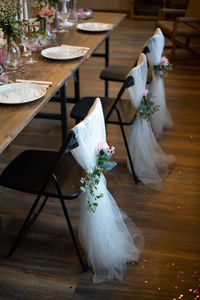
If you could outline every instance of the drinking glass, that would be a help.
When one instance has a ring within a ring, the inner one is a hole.
[[[33,36],[29,37],[28,36],[24,36],[23,38],[22,36],[21,42],[22,40],[22,45],[27,48],[30,49],[30,59],[25,63],[30,64],[32,64],[38,62],[35,60],[33,60],[32,55],[32,49],[38,45],[38,37],[34,36],[33,38]]]
[[[77,6],[77,0],[68,0],[66,4],[67,4],[68,17],[68,21],[75,25],[78,23],[78,19]]]
[[[76,6],[76,0],[59,0],[60,6],[59,14],[60,22],[60,32],[64,31],[68,31],[68,29],[77,23],[78,19],[77,11]]]
[[[59,25],[58,32],[63,32],[68,31],[67,28],[66,24],[68,21],[69,16],[69,12],[67,6],[67,2],[70,0],[59,0],[60,5],[59,8],[58,14],[59,18]]]

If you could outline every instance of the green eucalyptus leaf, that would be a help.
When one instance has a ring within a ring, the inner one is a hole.
[[[107,171],[111,170],[113,168],[117,165],[117,163],[113,161],[109,162],[107,162],[103,165],[103,169]]]

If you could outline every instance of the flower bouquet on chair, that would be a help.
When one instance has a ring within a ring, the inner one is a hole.
[[[87,207],[90,211],[95,212],[98,205],[98,201],[103,195],[102,193],[98,195],[95,194],[95,190],[97,190],[97,187],[100,181],[100,178],[102,173],[110,170],[118,164],[114,161],[110,161],[110,159],[114,153],[115,148],[113,147],[110,148],[106,142],[102,141],[101,141],[98,148],[99,152],[97,156],[97,164],[93,170],[92,169],[86,170],[86,176],[81,178],[81,184],[82,182],[81,190],[88,195],[90,195],[91,197],[90,197],[88,196],[88,205]],[[95,201],[91,202],[91,198],[94,200]]]
[[[147,121],[151,121],[152,117],[153,114],[159,110],[159,105],[155,105],[154,100],[150,92],[146,89],[144,89],[143,94],[143,98],[141,102],[140,106],[138,110],[138,112],[140,115],[141,119],[146,119]]]
[[[168,75],[168,72],[172,70],[173,68],[173,64],[171,64],[167,58],[165,57],[167,56],[162,56],[161,59],[160,64],[154,66],[154,69],[156,76],[161,76],[162,78]]]

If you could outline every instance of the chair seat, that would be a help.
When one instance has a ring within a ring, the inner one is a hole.
[[[125,81],[126,77],[129,72],[131,68],[130,66],[114,65],[110,65],[107,67],[101,72],[100,77],[101,79],[105,80],[109,80],[114,81],[121,82]]]
[[[179,24],[176,32],[176,36],[183,37],[196,37],[200,36],[200,31],[198,31],[194,29],[188,25],[182,23],[180,24]],[[161,28],[163,32],[166,36],[171,37],[173,30],[174,23],[173,21],[159,20],[157,22],[157,26]]]
[[[75,119],[81,120],[84,119],[95,100],[97,98],[95,97],[83,97],[81,100],[76,103],[72,109],[71,113],[71,117]],[[122,119],[123,125],[130,125],[133,121],[133,116],[135,115],[135,111],[129,99],[119,99],[117,106],[120,112],[121,117]],[[113,104],[116,99],[114,98],[101,98],[105,119]],[[108,122],[106,123],[119,123],[119,121],[115,110],[114,110],[111,115]]]
[[[31,150],[26,150],[14,159],[5,169],[0,176],[0,184],[5,187],[33,194],[38,194],[48,174],[51,170],[52,164],[55,160],[58,154],[58,153],[53,151]],[[75,161],[72,155],[68,153],[61,159],[56,168],[54,173],[55,173],[58,179],[63,195],[65,199],[72,199],[77,198],[80,193],[80,180],[82,172],[81,168]],[[52,179],[51,179],[48,184],[45,190],[42,194],[47,195],[51,197],[57,198],[58,194]]]

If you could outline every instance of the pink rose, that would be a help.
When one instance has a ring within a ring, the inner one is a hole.
[[[165,57],[161,57],[161,63],[163,66],[167,66],[169,63],[168,59]]]
[[[98,149],[99,151],[102,150],[106,150],[106,152],[109,148],[108,144],[104,141],[100,141],[98,145]]]
[[[147,95],[149,92],[149,90],[145,88],[143,91],[143,96],[146,97],[147,97]]]

